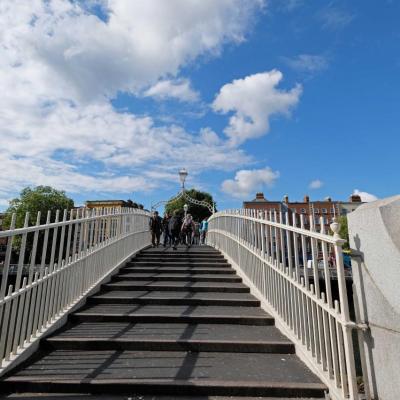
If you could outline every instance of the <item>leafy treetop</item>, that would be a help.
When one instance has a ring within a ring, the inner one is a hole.
[[[175,210],[178,210],[179,215],[183,216],[184,212],[183,207],[185,203],[189,206],[188,211],[193,217],[194,220],[199,222],[203,220],[204,218],[208,218],[212,213],[206,207],[198,205],[193,204],[181,197],[177,200],[168,202],[165,207],[165,211],[171,215]],[[213,204],[213,200],[212,195],[206,192],[199,191],[195,189],[191,189],[186,191],[190,197],[200,201],[205,201],[211,205]]]
[[[339,220],[340,226],[339,234],[342,239],[346,240],[346,241],[343,246],[343,249],[347,249],[346,250],[350,248],[349,243],[348,223],[347,217],[345,216],[340,216]]]
[[[27,187],[22,190],[19,197],[10,201],[10,205],[6,211],[6,216],[4,220],[5,227],[10,227],[12,213],[16,213],[16,227],[23,227],[26,212],[30,212],[29,219],[29,224],[32,225],[36,223],[37,213],[41,211],[41,219],[40,223],[43,224],[46,222],[47,212],[51,210],[51,222],[53,222],[55,218],[56,210],[60,210],[61,216],[64,209],[71,210],[74,206],[73,200],[67,197],[64,191],[60,191],[48,186],[38,186],[34,188]]]

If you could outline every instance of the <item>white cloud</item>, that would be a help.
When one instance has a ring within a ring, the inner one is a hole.
[[[262,136],[269,131],[269,119],[271,115],[278,114],[288,115],[291,109],[298,103],[302,90],[301,86],[297,85],[289,91],[276,89],[282,78],[282,72],[275,70],[267,72],[259,73],[235,80],[231,83],[224,85],[220,90],[213,103],[214,110],[225,113],[232,111],[235,113],[230,117],[229,124],[224,131],[233,145],[237,145],[248,139]]]
[[[255,11],[262,7],[263,0],[254,0],[245,3],[239,0],[173,0],[97,1],[103,6],[104,20],[92,14],[89,6],[83,7],[83,3],[64,0],[34,0],[28,3],[11,0],[2,0],[0,7],[0,93],[0,156],[2,168],[5,172],[0,179],[0,186],[5,191],[4,198],[26,185],[48,184],[74,192],[89,191],[137,191],[150,190],[171,177],[172,172],[183,165],[198,173],[208,169],[232,170],[239,163],[248,163],[249,157],[239,149],[233,150],[214,133],[190,134],[177,125],[156,126],[152,117],[116,112],[109,100],[121,91],[139,94],[151,86],[169,79],[175,97],[188,98],[195,95],[187,81],[176,78],[182,67],[204,54],[218,55],[226,42],[239,43],[244,40]]]
[[[303,5],[304,1],[305,0],[276,0],[275,2],[277,3],[279,8],[285,11],[291,12]]]
[[[364,192],[357,189],[356,188],[353,192],[353,194],[358,195],[360,196],[362,201],[365,202],[370,202],[378,200],[378,197],[374,195],[367,192]]]
[[[7,123],[0,132],[0,163],[7,173],[0,177],[0,188],[17,188],[29,184],[47,184],[62,187],[67,190],[75,192],[92,190],[99,191],[144,191],[153,188],[157,183],[153,178],[156,171],[170,172],[178,170],[183,165],[192,170],[199,172],[209,169],[231,170],[239,163],[246,163],[250,159],[239,149],[232,150],[226,142],[219,141],[217,135],[211,131],[203,131],[195,137],[176,125],[156,127],[150,117],[136,117],[130,114],[115,112],[109,104],[99,104],[77,108],[64,101],[52,105],[46,113],[40,112],[30,114],[28,120],[18,119],[18,110],[9,116]],[[80,171],[92,161],[101,161],[104,168],[96,178],[94,173],[89,174]],[[130,175],[124,175],[120,170],[130,170]],[[113,177],[104,179],[104,171]],[[154,184],[147,183],[147,175]],[[225,156],[229,150],[230,158]]]
[[[338,7],[331,3],[319,12],[318,16],[322,23],[323,28],[334,30],[342,29],[348,25],[355,17],[347,10],[343,8]]]
[[[0,206],[5,207],[7,207],[9,205],[9,201],[8,199],[4,199],[0,198]]]
[[[298,71],[313,73],[326,69],[328,66],[328,61],[325,56],[317,55],[305,54],[301,54],[293,58],[283,57],[283,61],[291,68]]]
[[[7,54],[3,59],[9,68],[17,69],[20,75],[38,80],[37,89],[44,89],[54,95],[70,98],[76,101],[86,101],[104,96],[111,97],[119,91],[136,92],[163,77],[177,74],[180,68],[203,54],[218,54],[224,42],[242,42],[254,12],[262,6],[263,0],[255,0],[244,2],[240,0],[151,0],[137,0],[133,1],[111,0],[104,2],[103,12],[107,14],[107,20],[103,20],[82,7],[80,2],[73,2],[66,0],[36,0],[28,3],[2,0],[0,28],[3,48]]]
[[[233,179],[228,179],[223,182],[221,187],[222,191],[234,197],[239,198],[243,198],[262,189],[263,185],[272,186],[276,180],[280,175],[278,171],[274,171],[269,167],[261,169],[247,170],[242,170],[238,171]]]
[[[152,86],[144,92],[144,96],[149,97],[153,97],[158,100],[172,99],[176,99],[183,102],[194,102],[198,101],[200,97],[198,92],[194,91],[191,86],[189,79],[180,79],[178,80],[163,80],[158,82]]]
[[[312,189],[318,189],[322,187],[323,186],[323,182],[321,180],[317,179],[312,181],[311,181],[309,185],[309,188]]]

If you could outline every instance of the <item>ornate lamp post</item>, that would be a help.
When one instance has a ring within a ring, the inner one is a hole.
[[[215,208],[214,203],[211,204],[205,201],[201,201],[194,199],[186,192],[185,187],[185,182],[188,175],[188,171],[183,167],[179,172],[179,176],[181,184],[181,189],[179,193],[173,198],[165,201],[161,201],[151,206],[151,209],[154,210],[163,204],[170,202],[176,201],[182,197],[187,201],[193,204],[202,206],[207,207],[212,214],[215,212]],[[185,218],[189,207],[186,203],[184,206]]]
[[[184,190],[185,186],[185,181],[188,175],[188,173],[186,169],[184,168],[179,171],[179,175],[181,183],[181,187],[182,191]]]

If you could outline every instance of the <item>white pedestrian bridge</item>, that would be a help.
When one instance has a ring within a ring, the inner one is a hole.
[[[73,210],[47,214],[45,223],[41,223],[41,214],[37,215],[36,224],[30,226],[28,214],[23,227],[16,229],[13,215],[10,230],[0,232],[0,238],[7,238],[6,258],[1,271],[0,304],[0,390],[4,392],[24,391],[22,383],[31,391],[46,392],[157,394],[196,396],[238,396],[278,398],[391,399],[400,381],[395,365],[399,358],[398,295],[392,290],[393,280],[384,275],[384,261],[395,280],[399,278],[399,248],[400,196],[360,207],[349,218],[355,288],[344,265],[338,222],[331,223],[331,232],[325,232],[323,222],[316,227],[312,218],[306,225],[303,215],[258,212],[254,210],[227,210],[215,213],[210,217],[207,246],[172,249],[150,249],[149,212],[133,209]],[[64,365],[75,371],[81,362],[87,369],[79,376],[69,377]],[[372,323],[385,312],[392,316],[389,322]],[[380,275],[375,275],[380,252],[384,252],[386,258],[380,259]],[[387,305],[379,308],[380,294]],[[390,330],[391,339],[380,331]],[[385,349],[396,354],[380,355]],[[395,220],[398,226],[388,228]]]

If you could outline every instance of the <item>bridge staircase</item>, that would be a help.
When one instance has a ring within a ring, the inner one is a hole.
[[[189,249],[180,246],[177,251],[162,247],[143,250],[115,274],[110,282],[103,285],[98,293],[88,298],[84,307],[71,314],[67,324],[60,330],[41,341],[40,348],[31,358],[0,380],[1,389],[8,392],[75,393],[140,395],[144,394],[178,396],[207,399],[211,396],[241,396],[269,398],[324,398],[326,387],[296,356],[295,347],[274,325],[274,319],[260,307],[260,302],[251,294],[250,290],[218,251],[209,246],[194,246]]]

